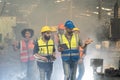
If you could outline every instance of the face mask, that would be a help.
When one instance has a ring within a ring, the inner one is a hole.
[[[59,33],[62,34],[64,33],[64,30],[60,30]]]
[[[48,36],[44,35],[45,40],[49,40],[50,38],[50,36]]]

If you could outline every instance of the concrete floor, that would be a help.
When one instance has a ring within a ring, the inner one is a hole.
[[[115,77],[105,76],[95,75],[94,78],[94,80],[120,80],[120,77]]]
[[[4,50],[0,50],[0,80],[22,80],[19,78],[23,78],[22,77],[20,74],[20,66],[19,51],[17,52],[13,51],[12,46],[8,46],[10,47],[6,47]],[[117,67],[118,65],[118,58],[114,57],[120,55],[119,52],[117,55],[117,53],[109,55],[107,55],[111,53],[106,53],[106,55],[103,55],[99,56],[99,54],[100,53],[96,53],[96,51],[94,52],[93,50],[92,55],[93,55],[95,56],[91,56],[91,54],[88,54],[85,59],[85,67],[86,71],[82,80],[120,80],[120,77],[109,77],[97,75],[93,75],[92,69],[90,65],[90,59],[93,58],[99,57],[99,58],[101,57],[104,58],[104,68],[105,70],[106,66],[114,66],[115,68],[119,68]],[[64,78],[62,66],[61,58],[59,58],[55,61],[54,66],[52,78],[52,80],[63,80]],[[37,66],[35,66],[36,70],[35,72],[36,74],[36,79],[34,80],[39,80],[39,74]],[[113,58],[109,59],[112,55]],[[104,54],[103,51],[102,54]]]

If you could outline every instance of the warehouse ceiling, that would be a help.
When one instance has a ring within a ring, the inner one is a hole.
[[[43,23],[42,21],[47,22],[45,23],[49,22],[53,24],[54,22],[50,22],[51,21],[51,19],[56,19],[57,22],[59,22],[65,19],[66,18],[70,19],[77,18],[86,17],[95,16],[97,19],[99,12],[99,7],[101,7],[101,12],[100,16],[104,18],[109,18],[113,17],[113,13],[114,5],[117,0],[0,0],[0,11],[1,15],[0,16],[16,16],[20,19],[17,20],[34,20],[31,22]],[[119,3],[119,0],[118,1]]]

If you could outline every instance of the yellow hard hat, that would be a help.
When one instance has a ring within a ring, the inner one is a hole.
[[[57,31],[57,27],[56,26],[52,26],[51,29],[52,33],[53,32]]]
[[[80,31],[80,29],[76,27],[72,29],[74,30],[72,31]]]
[[[42,27],[40,32],[43,33],[41,32],[51,31],[51,28],[48,26],[44,26]]]

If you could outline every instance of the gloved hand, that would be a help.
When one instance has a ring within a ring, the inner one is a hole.
[[[53,61],[57,58],[56,57],[52,55],[51,58],[52,62]]]

